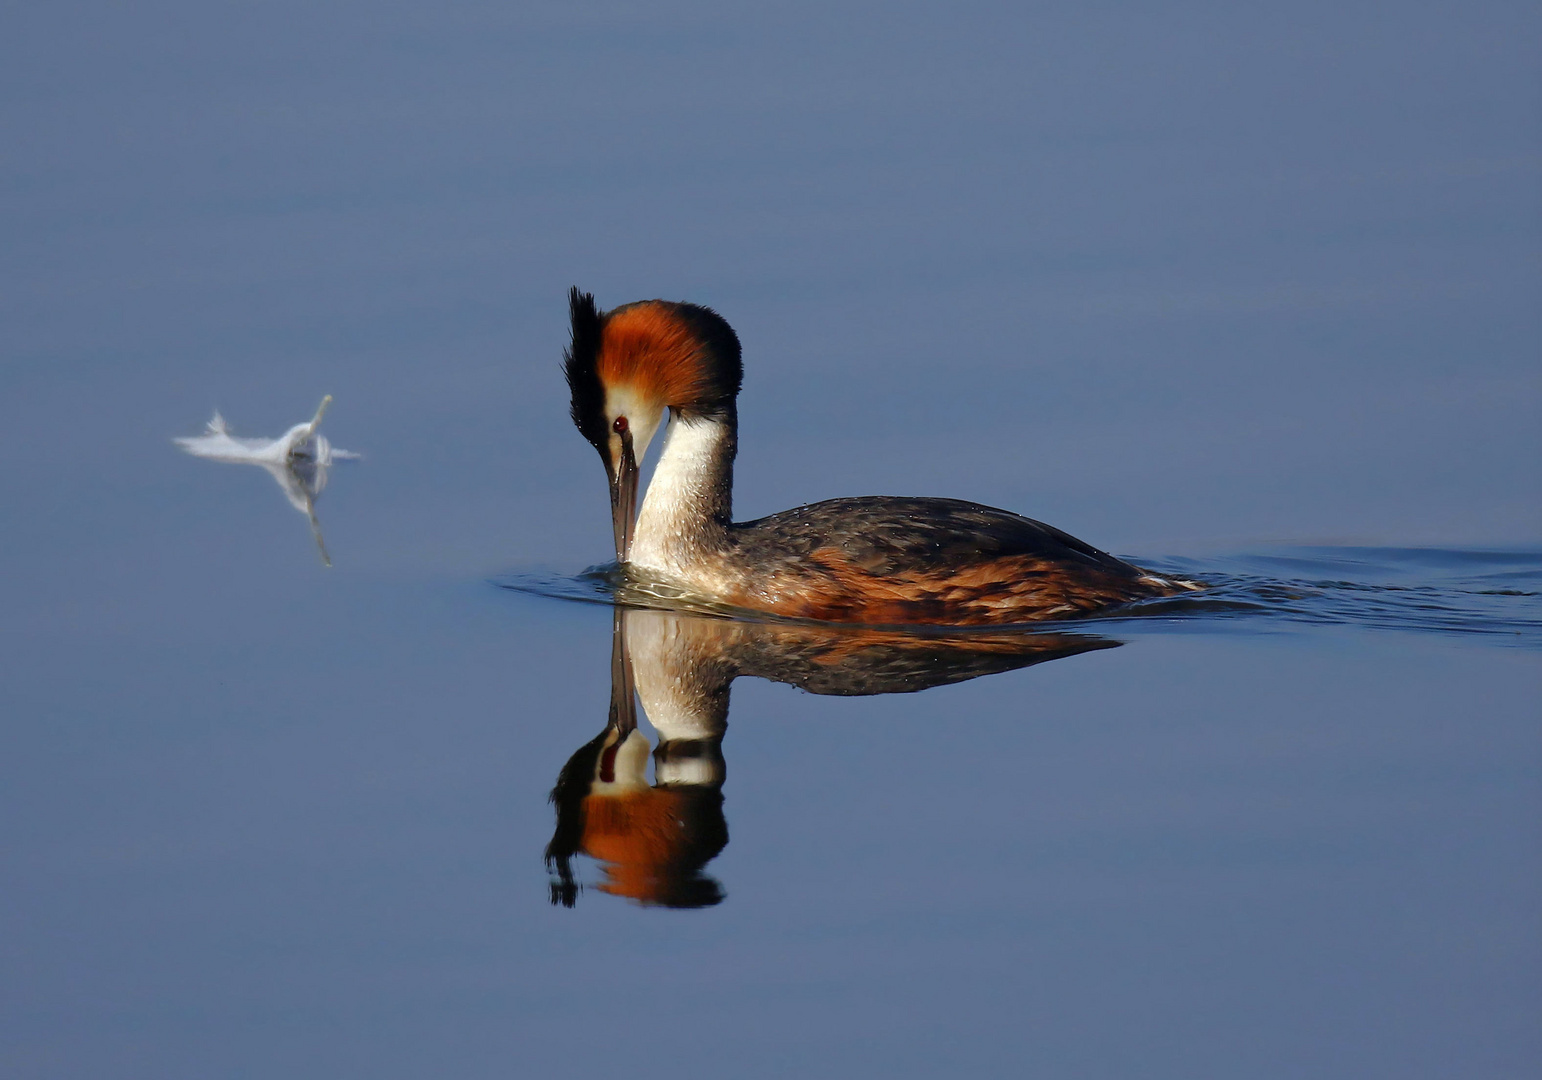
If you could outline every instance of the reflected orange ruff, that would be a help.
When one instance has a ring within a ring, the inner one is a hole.
[[[614,796],[586,796],[583,801],[584,827],[581,851],[600,861],[607,880],[598,886],[602,891],[648,903],[663,903],[696,841],[686,794],[668,789],[651,788]]]

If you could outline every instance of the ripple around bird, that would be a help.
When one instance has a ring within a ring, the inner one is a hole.
[[[1034,629],[1086,627],[1088,621],[1130,632],[1185,629],[1220,620],[1244,622],[1248,629],[1275,629],[1308,624],[1465,636],[1480,635],[1495,644],[1534,649],[1542,646],[1542,551],[1318,546],[1285,546],[1217,557],[1132,559],[1155,572],[1199,580],[1208,586],[1202,593],[1141,601],[1090,618],[1032,625]],[[575,575],[535,571],[512,571],[493,580],[500,587],[563,600],[678,610],[718,616],[765,619],[764,615],[732,609],[663,584],[629,579],[612,564],[591,568]]]

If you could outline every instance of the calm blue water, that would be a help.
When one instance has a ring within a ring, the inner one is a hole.
[[[0,1074],[10,1077],[938,1076],[1515,1078],[1542,1067],[1542,438],[1534,57],[1538,13],[1518,5],[1293,6],[1265,12],[1216,6],[563,6],[194,5],[38,5],[6,14],[0,48],[0,936]],[[1152,567],[1209,581],[1206,594],[1012,634],[898,636],[627,609],[619,627],[601,574],[611,539],[601,467],[569,424],[558,365],[569,284],[612,304],[655,295],[714,304],[746,343],[739,517],[842,494],[909,493],[970,498],[1026,513]],[[313,506],[333,567],[324,567],[309,520],[262,470],[192,459],[172,445],[220,410],[236,435],[277,436],[331,393],[327,437],[364,458],[338,464]],[[543,856],[564,833],[550,796],[564,769],[619,786],[564,875]],[[644,705],[628,756],[583,750],[608,728],[616,671],[630,670]],[[727,709],[727,729],[659,708],[659,687],[692,684]]]

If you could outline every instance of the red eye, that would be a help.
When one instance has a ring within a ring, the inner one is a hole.
[[[618,434],[625,434],[629,429],[629,423],[627,417],[623,416],[618,416],[613,424],[613,430]]]

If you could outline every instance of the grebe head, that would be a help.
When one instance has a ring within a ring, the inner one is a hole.
[[[565,355],[565,374],[571,390],[571,416],[579,431],[599,452],[609,477],[617,563],[627,561],[635,522],[638,466],[667,409],[690,415],[715,415],[730,411],[743,377],[739,341],[727,323],[710,308],[655,299],[624,305],[604,314],[597,310],[593,296],[574,288],[569,293],[573,340]]]

